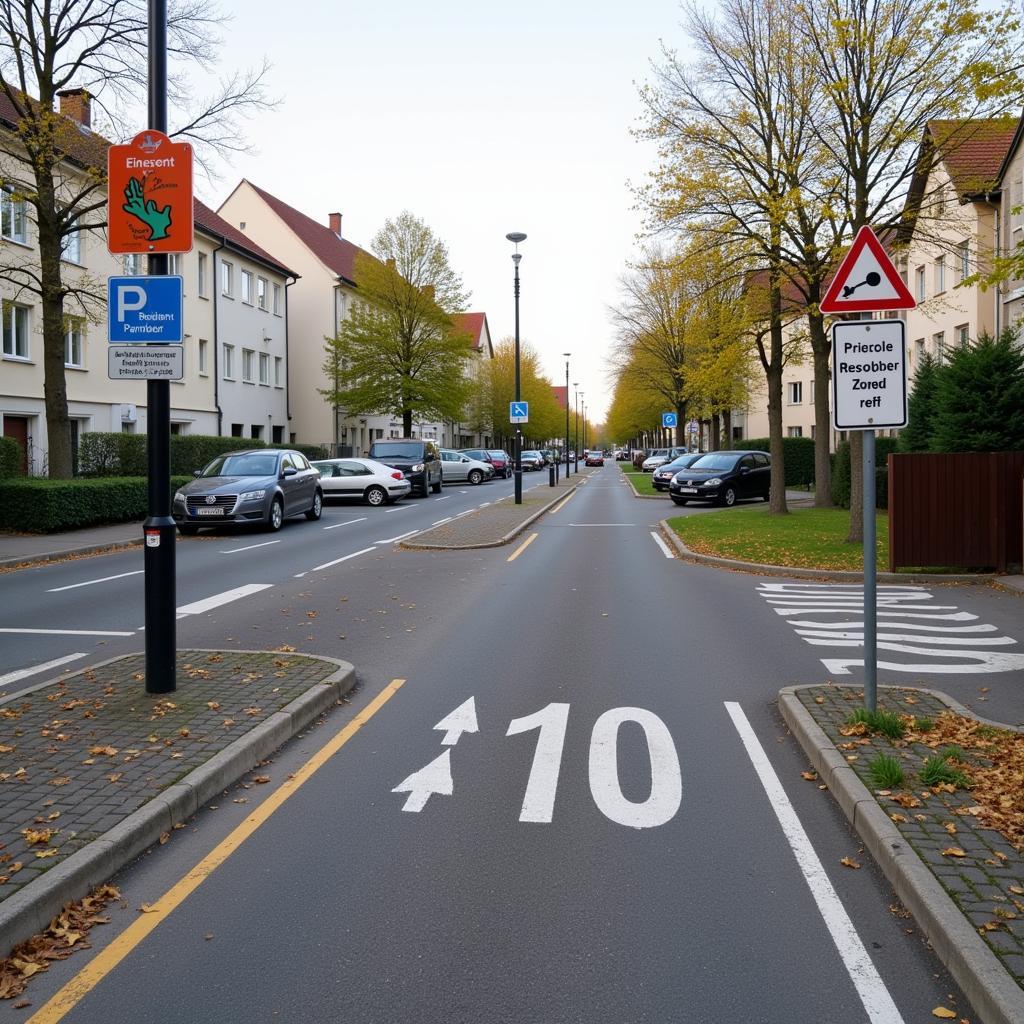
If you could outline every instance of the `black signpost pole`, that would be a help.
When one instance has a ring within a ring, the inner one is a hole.
[[[166,693],[175,691],[176,627],[175,523],[170,514],[170,389],[168,380],[148,379],[147,391],[148,517],[144,524],[145,611],[146,641],[145,676],[147,693]],[[167,133],[167,0],[148,0],[149,32],[148,128]],[[168,255],[148,256],[150,275],[167,275]]]

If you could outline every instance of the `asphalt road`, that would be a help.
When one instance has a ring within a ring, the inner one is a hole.
[[[236,587],[270,581],[270,587],[179,620],[179,645],[261,647],[281,644],[354,661],[362,685],[354,700],[273,759],[270,785],[234,791],[116,879],[126,899],[110,925],[93,931],[97,950],[56,965],[29,990],[35,1008],[90,962],[102,963],[141,907],[163,895],[250,812],[394,680],[405,680],[356,734],[93,986],[64,1019],[76,1022],[300,1021],[307,1022],[656,1022],[802,1024],[925,1022],[941,1004],[978,1023],[913,924],[889,910],[895,899],[829,795],[799,776],[807,764],[774,710],[780,686],[834,677],[821,659],[856,656],[856,649],[807,643],[851,630],[792,625],[811,618],[799,600],[815,605],[814,615],[851,617],[846,599],[787,593],[781,606],[764,595],[765,578],[715,571],[667,558],[650,533],[665,506],[633,498],[610,465],[508,548],[463,553],[401,551],[385,540],[448,515],[500,495],[502,482],[357,523],[291,524],[278,545],[232,556],[243,537],[179,545],[179,605]],[[39,606],[68,624],[138,624],[138,578],[57,593],[60,607],[27,604],[43,582],[124,572],[118,555],[3,577],[5,624]],[[1021,717],[1021,670],[975,674],[882,672],[882,681],[934,684],[996,716]],[[1011,639],[993,650],[1023,649],[1019,600],[982,588],[933,588],[914,605],[944,604],[977,618],[929,621],[996,626],[980,635]],[[907,663],[949,664],[931,653],[892,651]],[[104,652],[140,646],[136,634],[105,639]],[[328,514],[349,521],[381,511],[352,508]],[[369,547],[374,550],[319,571],[314,566]],[[52,637],[45,654],[57,658],[67,638]],[[863,863],[861,871],[840,866],[843,856]],[[0,633],[5,649],[25,637]],[[26,1019],[7,1005],[0,1019]]]

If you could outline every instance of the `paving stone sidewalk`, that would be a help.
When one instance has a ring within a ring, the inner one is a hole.
[[[936,756],[937,748],[924,742],[927,730],[897,741],[874,732],[860,735],[850,730],[850,714],[864,703],[862,687],[829,684],[789,688],[780,695],[783,713],[828,786],[948,966],[986,1021],[1024,1021],[1024,852],[1015,848],[1000,832],[983,824],[978,799],[970,789],[925,785],[918,774],[927,758]],[[969,711],[942,693],[919,688],[879,687],[878,709],[933,722],[946,711],[977,721]],[[904,771],[904,783],[887,791],[876,788],[868,765],[879,754],[898,759]],[[792,719],[793,699],[824,734],[814,751],[814,733]],[[982,749],[964,746],[965,768],[989,764]],[[982,722],[979,731],[983,738],[996,729],[1019,733],[1013,726]],[[920,883],[921,864],[939,886]],[[906,846],[920,859],[916,868],[906,860]],[[851,771],[863,788],[849,785]]]
[[[143,653],[115,659],[0,700],[0,930],[8,947],[29,936],[67,901],[80,896],[196,810],[200,804],[236,780],[336,701],[354,683],[354,673],[348,664],[289,651],[247,652],[184,650],[177,654],[177,690],[164,696],[145,693]]]

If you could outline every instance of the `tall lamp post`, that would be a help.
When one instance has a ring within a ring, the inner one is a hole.
[[[586,436],[587,422],[585,408],[585,402],[581,402],[582,416],[582,443],[584,451],[587,451],[586,442]]]
[[[577,455],[577,463],[576,468],[578,473],[578,454],[581,449],[580,442],[580,413],[583,408],[583,392],[580,391],[576,393],[579,400],[579,407],[576,413],[576,433],[575,440]]]
[[[515,393],[514,400],[518,403],[521,399],[519,308],[520,285],[519,280],[519,264],[522,257],[518,252],[518,244],[526,239],[526,234],[521,232],[511,232],[506,235],[506,239],[514,243],[516,250],[512,257],[514,264],[514,300],[515,316],[514,349],[515,374],[514,387]],[[522,441],[522,431],[517,423],[514,441],[514,504],[522,504],[522,465],[521,461]]]
[[[566,360],[566,422],[565,445],[566,479],[568,479],[570,472],[570,462],[569,447],[570,443],[568,398],[569,388],[569,358],[572,353],[563,353]]]

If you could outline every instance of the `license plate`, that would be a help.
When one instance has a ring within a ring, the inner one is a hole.
[[[224,516],[224,509],[221,507],[201,507],[196,510],[196,514],[202,516]]]
[[[690,494],[694,494],[698,493],[698,489],[695,487],[680,487],[679,489],[681,493]]]

